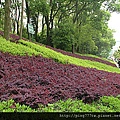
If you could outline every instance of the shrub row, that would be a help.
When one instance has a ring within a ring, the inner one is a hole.
[[[4,101],[0,102],[0,112],[36,112],[36,111],[28,106],[24,105],[20,105],[19,103],[15,103],[15,101],[11,99],[7,101]]]
[[[66,65],[58,63],[55,62],[51,59],[44,58],[40,56],[14,56],[7,53],[0,53],[0,89],[1,87],[0,94],[0,100],[2,101],[6,100],[11,99],[15,100],[15,102],[28,105],[34,108],[38,107],[38,104],[42,103],[43,104],[53,103],[59,100],[66,100],[69,98],[74,99],[78,99],[82,100],[86,103],[90,103],[98,99],[102,96],[109,96],[111,95],[116,96],[120,94],[120,74],[115,73],[111,73],[91,68],[87,68],[74,65],[66,64]]]
[[[108,97],[109,96],[103,96],[105,97],[101,97],[98,101],[94,102],[91,104],[86,104],[81,101],[83,100],[75,100],[69,99],[65,101],[59,100],[61,101],[56,101],[58,102],[51,104],[47,104],[49,105],[45,106],[41,104],[39,104],[39,108],[37,109],[32,109],[28,106],[24,105],[20,105],[19,103],[15,103],[15,101],[13,100],[4,101],[0,102],[0,112],[119,112],[120,110],[120,99],[116,98],[112,96]]]

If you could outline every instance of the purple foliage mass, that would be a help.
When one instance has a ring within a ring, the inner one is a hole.
[[[19,40],[19,36],[14,34],[10,34],[10,39],[15,41]],[[4,32],[0,30],[0,35],[3,36],[4,34]]]
[[[20,38],[18,35],[14,34],[10,34],[10,39],[12,42],[16,42],[17,43]],[[0,30],[0,35],[3,36],[4,34],[4,32]],[[26,40],[26,38],[23,38],[21,39]]]
[[[74,65],[64,64],[57,63],[50,59],[44,58],[40,56],[35,57],[35,56],[30,57],[28,56],[14,56],[7,53],[4,53],[0,52],[0,101],[7,100],[12,98],[13,99],[17,102],[31,106],[33,108],[37,108],[39,103],[45,104],[52,103],[53,103],[59,100],[65,100],[69,98],[76,99],[81,99],[86,103],[90,103],[95,100],[99,99],[99,97],[104,96],[108,96],[112,95],[115,96],[119,94],[120,94],[120,74],[107,72],[91,68],[87,68]]]

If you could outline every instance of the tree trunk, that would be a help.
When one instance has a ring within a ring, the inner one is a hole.
[[[22,39],[22,34],[23,22],[23,10],[24,4],[24,0],[22,0],[21,13],[21,19],[20,32],[20,39]]]
[[[20,7],[18,5],[18,12],[17,10],[18,14],[18,18],[16,22],[17,22],[17,33],[19,36],[19,27],[20,15]]]
[[[44,20],[45,16],[43,14],[42,21],[42,29],[41,36],[43,36],[44,32],[44,24],[45,26]]]
[[[72,45],[72,53],[75,53],[75,47],[76,46]]]
[[[47,39],[46,37],[47,41],[47,44],[50,45],[50,31],[49,20],[49,16],[47,16],[49,15],[45,16],[45,18],[47,29]]]
[[[30,11],[29,7],[28,2],[29,1],[25,0],[26,4],[26,9],[27,21],[27,27],[28,39],[30,39],[30,35],[28,31],[28,23],[30,23]]]
[[[35,39],[38,43],[39,42],[37,34],[38,34],[38,25],[39,13],[38,13],[36,17],[36,23],[35,27],[36,25],[35,32]]]
[[[10,0],[5,0],[5,13],[4,26],[4,38],[7,40],[9,40],[10,33],[9,35],[10,29]]]

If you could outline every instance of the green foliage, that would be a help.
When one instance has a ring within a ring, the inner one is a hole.
[[[99,106],[99,109],[101,109],[101,105],[103,107],[109,108],[109,109],[114,111],[115,112],[120,112],[120,99],[116,97],[116,98],[112,96],[106,97],[108,96],[105,96],[101,97],[102,98],[98,101],[93,103],[95,107],[96,106]],[[105,109],[104,112],[106,112]],[[112,112],[112,111],[111,110],[111,112]]]
[[[110,18],[110,13],[108,11],[100,10],[96,10],[93,14],[87,17],[85,22],[84,23],[81,27],[80,32],[79,49],[78,53],[79,52],[82,53],[86,53],[93,54],[107,58],[109,55],[109,53],[113,45],[114,47],[115,43],[115,39],[113,37],[113,32],[112,30],[108,28],[108,21]]]
[[[119,59],[120,57],[120,49],[119,49],[115,51],[113,55],[115,58]]]
[[[78,53],[79,52],[83,54],[86,53],[86,54],[98,51],[98,47],[96,46],[94,41],[93,38],[96,33],[95,29],[89,24],[85,24],[87,25],[82,26],[79,33],[80,35],[78,43],[79,42],[78,48],[79,46],[78,50],[79,49]]]
[[[46,1],[47,0],[34,0],[36,1],[32,0],[28,0],[30,1],[30,8],[33,16],[34,15],[38,13],[42,13],[44,15],[48,15],[49,13],[49,6]]]
[[[35,112],[35,110],[30,108],[29,106],[23,105],[18,104],[20,103],[15,103],[15,101],[11,99],[12,100],[4,101],[0,102],[0,112]]]
[[[39,109],[37,110],[44,112],[119,112],[120,110],[120,99],[116,98],[112,96],[103,96],[105,97],[101,97],[100,100],[97,101],[90,104],[86,104],[81,101],[83,100],[75,100],[69,99],[65,101],[63,101],[61,100],[53,104],[49,104],[46,106],[39,106]]]
[[[81,101],[83,100],[76,100],[78,99],[74,100],[70,99],[63,101],[61,100],[55,103],[51,104],[49,104],[45,106],[41,104],[39,104],[39,108],[35,109],[33,109],[28,106],[24,105],[20,105],[19,103],[15,103],[15,101],[14,100],[2,101],[0,103],[0,112],[119,112],[120,110],[120,99],[116,98],[118,97],[108,96],[105,96],[101,97],[98,101],[94,101],[94,102],[90,104],[86,104]]]
[[[27,30],[28,29],[24,28],[22,30],[22,37],[24,38],[28,38]]]
[[[108,11],[100,10],[98,12],[97,10],[95,15],[91,15],[89,19],[90,19],[90,22],[89,22],[91,25],[96,31],[93,37],[93,39],[95,43],[95,44],[98,48],[98,50],[94,53],[97,55],[107,58],[109,55],[110,51],[115,44],[115,39],[113,37],[113,33],[114,31],[110,29],[109,29],[108,25],[108,21],[110,18],[110,13]]]
[[[0,11],[0,29],[3,29],[4,27],[4,18],[5,12],[4,14],[4,10],[1,6]]]
[[[66,20],[58,25],[59,27],[58,28],[54,28],[53,33],[52,39],[54,47],[67,51],[72,51],[72,45],[75,44],[77,39],[75,39],[79,36],[76,36],[76,27],[75,29],[76,26],[69,21],[71,20],[66,19],[68,20]]]
[[[0,51],[6,52],[10,53],[14,55],[26,55],[26,54],[31,56],[33,55],[37,55],[40,54],[36,51],[32,49],[21,44],[17,44],[6,40],[4,38],[0,37]]]

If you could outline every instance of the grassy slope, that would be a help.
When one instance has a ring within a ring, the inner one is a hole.
[[[89,54],[79,54],[82,56],[86,56],[96,58],[98,58],[109,62],[114,63],[112,60],[109,60],[105,58],[101,58],[95,55]]]
[[[120,73],[119,69],[114,67],[97,62],[90,61],[88,60],[84,60],[72,57],[65,55],[62,54],[47,48],[43,46],[40,46],[36,44],[21,40],[19,44],[13,43],[9,41],[7,41],[1,37],[0,38],[0,51],[5,52],[7,52],[16,55],[25,55],[27,54],[32,56],[33,54],[36,55],[41,55],[44,57],[51,58],[58,62],[65,63],[69,63],[79,65],[81,66],[95,68],[99,70],[107,70],[105,71]],[[91,112],[95,111],[102,112],[111,112],[115,111],[119,112],[120,110],[120,99],[112,97],[103,97],[105,98],[101,98],[100,101],[92,103],[91,105],[85,104],[82,101],[78,100],[73,101],[69,99],[70,100],[64,101],[58,101],[58,102],[53,104],[49,104],[48,107],[42,106],[40,104],[40,108],[36,111],[54,112],[58,111],[61,112],[83,112]],[[35,110],[33,110],[30,108],[23,105],[24,106],[19,105],[18,103],[12,108],[11,106],[13,105],[14,101],[6,102],[4,101],[0,103],[0,111],[3,112],[8,112],[6,111],[13,112],[16,110],[20,112],[23,111],[35,112]],[[6,108],[5,106],[6,104]],[[71,107],[68,107],[69,106]],[[15,106],[15,109],[14,108]]]

